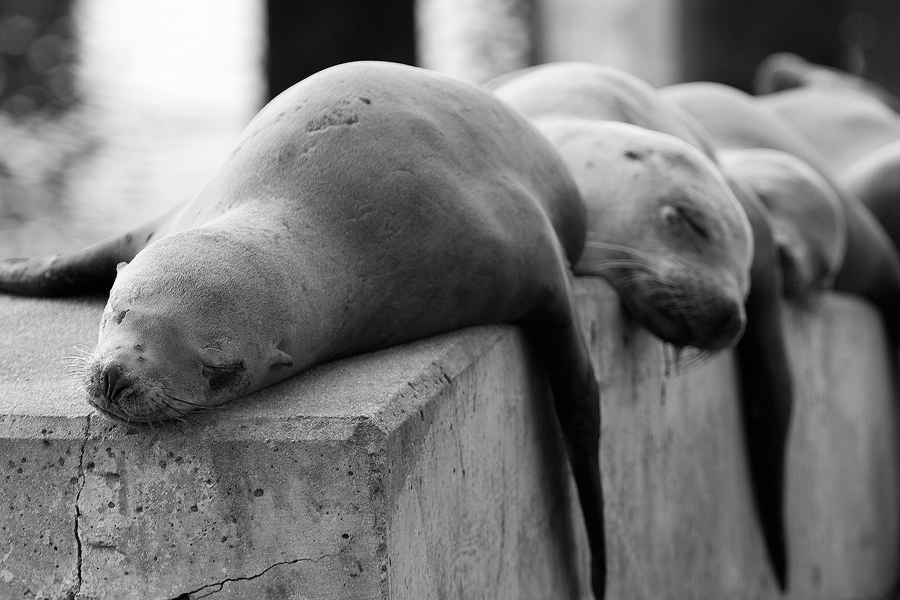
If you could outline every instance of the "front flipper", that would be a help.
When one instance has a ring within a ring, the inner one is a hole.
[[[770,222],[761,203],[750,188],[725,172],[728,181],[748,216],[754,234],[754,258],[751,267],[751,288],[746,303],[747,327],[736,349],[738,361],[743,423],[752,490],[767,552],[779,587],[785,591],[788,581],[787,544],[784,517],[784,480],[788,432],[793,403],[793,379],[787,354],[781,319],[781,287],[777,256]]]
[[[166,214],[131,231],[111,237],[82,249],[49,257],[0,260],[0,293],[50,297],[82,295],[107,292],[116,278],[117,266],[122,262],[128,262],[156,236],[160,222]]]
[[[561,428],[585,523],[591,553],[592,587],[596,600],[603,600],[605,594],[606,572],[605,531],[599,456],[600,434],[600,401],[599,390],[585,342],[580,332],[569,285],[560,285],[544,305],[534,309],[522,323],[525,335],[540,357],[546,371],[553,398],[553,403]]]

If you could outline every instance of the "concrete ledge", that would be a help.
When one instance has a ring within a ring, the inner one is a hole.
[[[197,417],[198,424],[141,431],[109,425],[76,396],[63,359],[76,344],[93,341],[103,301],[48,301],[0,297],[0,500],[0,598],[393,598],[588,598],[584,537],[542,376],[516,328],[503,326],[476,328],[329,364],[249,398]],[[752,510],[739,428],[733,358],[727,353],[680,373],[662,345],[621,315],[614,294],[599,280],[581,280],[577,286],[580,308],[603,390],[603,461],[610,557],[609,598],[777,598]],[[897,571],[900,524],[897,415],[879,316],[863,302],[831,293],[815,309],[793,309],[787,316],[799,390],[791,441],[788,489],[792,598],[879,598],[888,590]]]

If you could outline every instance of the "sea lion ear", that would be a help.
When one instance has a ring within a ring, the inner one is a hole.
[[[281,365],[289,368],[293,367],[294,363],[293,358],[288,354],[279,348],[277,347],[273,349],[273,353],[271,358],[272,366]]]
[[[127,262],[119,262],[116,267],[117,274],[118,273],[124,268],[129,265],[128,264]]]

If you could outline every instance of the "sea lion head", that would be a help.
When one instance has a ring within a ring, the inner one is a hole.
[[[769,213],[782,276],[784,295],[799,299],[812,291],[830,287],[842,266],[847,242],[845,215],[839,196],[827,181],[802,159],[781,151],[765,149],[749,149],[723,152],[721,156],[722,169],[744,181],[756,194]]]
[[[98,344],[86,369],[84,383],[89,402],[105,416],[121,422],[152,422],[181,418],[188,413],[216,406],[270,384],[276,375],[286,376],[294,362],[283,349],[287,328],[273,325],[287,322],[281,303],[273,299],[270,279],[277,281],[279,275],[263,268],[258,249],[229,234],[210,228],[200,228],[164,237],[141,251],[129,265],[121,264],[101,320]]]
[[[701,151],[673,136],[622,123],[559,119],[542,121],[537,124],[560,151],[574,175],[588,208],[588,238],[584,252],[574,269],[577,275],[602,275],[615,287],[627,308],[651,333],[678,347],[691,346],[705,350],[716,350],[729,346],[739,338],[747,321],[743,305],[749,290],[749,270],[753,253],[752,233],[747,217],[713,163]]]

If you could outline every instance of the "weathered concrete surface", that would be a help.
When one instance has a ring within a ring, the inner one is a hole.
[[[470,599],[485,589],[498,590],[495,597],[518,598],[517,588],[578,591],[577,570],[559,559],[577,548],[568,512],[547,513],[547,507],[566,507],[564,464],[541,379],[515,327],[505,326],[478,328],[324,366],[246,400],[197,417],[197,424],[138,431],[110,425],[71,393],[48,393],[67,379],[62,358],[78,340],[93,338],[102,303],[45,301],[0,297],[0,320],[5,330],[0,388],[0,435],[9,459],[0,493],[12,509],[0,513],[0,531],[15,531],[6,553],[0,545],[0,598],[37,597],[60,598],[163,598],[426,598],[442,589]],[[495,546],[522,549],[489,560],[482,551]],[[38,379],[42,370],[51,371],[47,383],[31,389],[19,379]],[[421,559],[432,580],[415,571]],[[47,395],[38,410],[27,403]]]
[[[610,563],[609,597],[634,599],[695,598],[830,600],[886,598],[900,571],[900,451],[896,397],[879,316],[870,306],[850,296],[827,294],[811,308],[787,307],[785,320],[795,377],[796,398],[788,451],[787,511],[790,590],[780,595],[767,561],[751,501],[735,379],[736,367],[730,354],[678,373],[670,354],[645,331],[617,316],[613,304],[598,304],[600,331],[592,334],[598,377],[603,385],[603,441],[601,453],[606,499]],[[587,290],[582,286],[581,305],[585,307]]]
[[[323,366],[234,404],[196,417],[197,423],[137,430],[113,426],[91,412],[73,390],[63,357],[94,338],[102,301],[40,301],[0,296],[0,598],[322,598],[588,598],[584,536],[540,372],[515,327],[475,328]],[[679,371],[670,352],[621,314],[613,293],[601,281],[578,281],[579,303],[603,391],[603,463],[610,559],[609,598],[778,598],[750,502],[731,354]],[[879,318],[865,303],[830,294],[815,309],[794,309],[787,314],[799,389],[789,453],[788,513],[792,585],[788,598],[882,598],[897,572],[900,522],[896,412]]]

